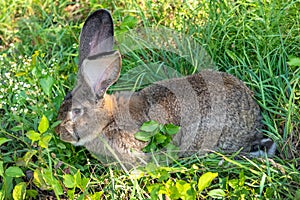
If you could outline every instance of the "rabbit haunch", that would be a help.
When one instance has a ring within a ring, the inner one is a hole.
[[[248,155],[262,155],[265,149],[259,149],[260,145],[269,144],[270,140],[261,142],[263,137],[259,130],[262,128],[260,109],[252,97],[252,92],[239,80],[231,75],[222,72],[210,71],[204,71],[190,76],[157,82],[137,92],[122,92],[111,94],[106,94],[107,89],[119,79],[121,68],[121,57],[118,51],[113,51],[113,24],[111,16],[108,11],[101,9],[91,14],[87,19],[81,31],[79,50],[79,63],[77,83],[71,94],[67,95],[59,111],[58,119],[62,121],[56,130],[62,140],[78,145],[82,145],[95,154],[104,164],[117,160],[132,166],[147,162],[151,156],[141,152],[146,143],[136,140],[134,135],[145,121],[155,120],[161,123],[170,123],[181,126],[180,132],[173,137],[172,142],[179,147],[179,156],[188,156],[194,153],[203,153],[207,150],[215,150],[230,153],[240,150],[247,152],[251,151],[252,146],[256,146],[257,153]],[[269,146],[273,154],[275,147],[273,143]]]

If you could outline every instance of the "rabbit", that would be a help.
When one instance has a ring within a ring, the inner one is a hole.
[[[196,153],[200,155],[210,150],[231,153],[239,151],[249,153],[254,145],[260,145],[260,141],[266,141],[260,131],[262,127],[262,118],[259,106],[253,99],[253,93],[242,81],[227,73],[209,70],[204,70],[198,73],[181,78],[177,78],[156,82],[145,88],[135,92],[129,91],[116,92],[112,94],[106,94],[107,89],[119,79],[121,68],[121,55],[117,50],[113,50],[114,42],[114,31],[112,18],[109,12],[103,8],[92,13],[86,20],[83,26],[80,37],[77,85],[65,98],[59,110],[58,119],[62,122],[55,128],[61,140],[71,143],[76,146],[84,146],[91,152],[104,164],[109,164],[113,162],[118,162],[129,168],[146,164],[152,160],[152,153],[145,153],[141,150],[148,144],[133,137],[144,122],[151,120],[164,124],[170,123],[180,126],[180,130],[172,139],[172,143],[179,147],[178,153],[180,157],[186,157]],[[252,153],[253,157],[264,154],[262,150],[258,150],[258,153]],[[272,140],[271,149],[275,151]]]

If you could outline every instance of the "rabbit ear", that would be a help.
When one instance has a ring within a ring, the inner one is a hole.
[[[114,33],[112,17],[108,11],[103,9],[100,9],[91,14],[86,20],[83,26],[80,37],[79,52],[79,68],[81,67],[83,60],[90,56],[106,52],[112,51],[114,42]]]
[[[116,82],[120,74],[121,66],[121,56],[119,52],[117,51],[111,51],[113,52],[108,52],[97,55],[90,57],[89,57],[83,61],[81,72],[85,82],[86,82],[91,89],[93,94],[93,96],[98,97],[102,95],[108,88],[111,85]]]

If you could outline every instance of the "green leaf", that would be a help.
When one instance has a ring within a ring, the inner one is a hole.
[[[25,182],[21,182],[19,183],[14,187],[13,192],[13,199],[16,200],[21,200],[25,199],[26,193],[26,184]]]
[[[83,193],[77,197],[76,196],[76,200],[85,200],[86,198],[85,199],[86,195],[87,194]]]
[[[177,184],[175,184],[178,191],[181,199],[184,200],[192,200],[196,198],[196,194],[193,188],[191,183],[187,183],[187,182],[183,180],[180,180],[175,183]]]
[[[43,171],[44,171],[43,167],[42,169],[36,169],[34,172],[34,177],[33,181],[36,186],[37,186],[42,190],[46,190],[50,189],[49,183],[48,182],[46,183],[45,177]]]
[[[85,177],[81,179],[80,186],[81,190],[84,191],[87,187],[90,180],[88,179],[90,178],[85,178]]]
[[[140,130],[146,132],[153,132],[159,127],[159,123],[153,120],[149,120],[151,121],[146,122],[141,126]]]
[[[0,191],[0,200],[4,200],[5,198],[5,192],[2,188]]]
[[[19,71],[21,72],[18,72],[14,75],[17,77],[23,76],[27,74],[29,74],[24,71]]]
[[[66,145],[62,143],[58,143],[57,146],[58,147],[61,149],[66,149]]]
[[[158,194],[159,191],[162,186],[160,185],[162,184],[152,184],[148,186],[147,185],[147,189],[150,193],[151,199],[159,199]]]
[[[47,135],[43,135],[41,138],[41,139],[38,144],[40,147],[44,148],[48,148],[49,142],[51,140],[52,136],[48,134]]]
[[[147,142],[151,140],[152,135],[150,133],[146,132],[136,132],[138,133],[134,133],[136,134],[134,135],[136,139],[142,141]]]
[[[75,182],[75,185],[78,187],[80,187],[81,183],[81,173],[79,169],[76,174],[74,176],[75,180],[74,178]]]
[[[60,120],[55,122],[51,125],[50,129],[52,129],[59,125],[62,121]]]
[[[43,177],[44,181],[45,179],[46,184],[51,186],[51,187],[54,191],[56,196],[62,195],[63,193],[63,191],[62,186],[61,186],[59,181],[54,177],[53,172],[49,169],[44,169],[42,173]]]
[[[207,193],[208,195],[209,196],[213,198],[218,198],[225,197],[226,194],[225,193],[222,189],[215,189],[213,190],[212,190]]]
[[[16,125],[18,126],[15,126],[9,130],[16,132],[19,131],[21,131],[25,128],[24,127],[20,125]]]
[[[99,191],[101,192],[95,192],[91,197],[92,200],[97,200],[101,199],[101,198],[104,193],[104,191]]]
[[[180,199],[181,197],[177,187],[175,187],[175,183],[171,180],[173,179],[169,179],[165,184],[163,184],[166,189],[167,193],[165,194],[167,195],[171,198],[169,199]]]
[[[46,132],[48,130],[49,126],[49,122],[46,116],[43,115],[41,119],[39,124],[38,129],[41,134]]]
[[[153,178],[156,178],[151,176],[151,175],[156,172],[156,171],[158,167],[158,166],[151,162],[150,162],[146,164],[145,169],[148,174]]]
[[[160,182],[168,180],[170,176],[170,173],[166,170],[160,170],[159,173],[158,181],[160,181]]]
[[[259,186],[260,190],[260,196],[261,196],[265,187],[265,183],[267,175],[266,175],[264,172],[260,182],[260,188]]]
[[[63,177],[63,181],[64,185],[68,188],[74,188],[75,186],[75,180],[74,176],[73,176],[69,174],[64,174]]]
[[[166,136],[160,133],[159,133],[154,136],[155,138],[156,143],[159,144],[160,144],[164,143],[167,138]]]
[[[167,135],[166,138],[162,144],[161,144],[163,148],[168,147],[168,146],[172,140],[172,137],[169,135]]]
[[[157,150],[157,146],[152,140],[149,144],[142,149],[144,153],[145,152],[146,153],[155,152],[156,148]]]
[[[22,170],[18,167],[8,167],[10,168],[6,169],[5,174],[10,177],[20,177],[24,176],[24,174]]]
[[[54,184],[53,182],[52,187],[57,197],[58,196],[63,194],[63,189],[58,180],[55,179]]]
[[[71,189],[67,190],[67,193],[68,199],[75,199],[75,189],[69,190]]]
[[[165,129],[167,133],[167,134],[172,135],[177,134],[180,129],[180,127],[172,124],[167,124],[166,126],[165,124]]]
[[[33,199],[38,199],[36,198],[38,195],[38,191],[34,190],[27,190],[26,192],[26,196],[29,200],[30,198],[27,197],[31,197]]]
[[[32,142],[39,141],[40,139],[40,133],[33,131],[35,130],[31,130],[27,132],[26,135]]]
[[[239,187],[239,180],[237,179],[232,179],[228,181],[228,184],[231,188],[235,189]]]
[[[242,170],[239,174],[239,187],[240,187],[244,186],[246,178],[244,174],[244,170]]]
[[[5,138],[0,138],[0,146],[5,143],[9,141],[11,141],[11,139]]]
[[[27,151],[25,155],[23,157],[19,158],[18,159],[16,163],[18,166],[23,166],[27,167],[29,163],[30,162],[32,157],[36,154],[37,154],[38,151],[36,150],[30,150],[28,151]]]
[[[3,161],[0,161],[0,176],[3,176],[4,174],[4,172]]]
[[[217,173],[208,172],[204,174],[199,178],[198,185],[198,191],[200,192],[202,191],[211,184],[212,180],[218,176],[218,173]]]
[[[296,66],[300,67],[300,58],[296,57],[290,57],[288,62],[287,63],[291,66]]]
[[[40,79],[40,84],[43,91],[47,96],[50,96],[50,94],[52,87],[54,83],[54,81],[53,77],[49,76],[48,76],[45,78]]]
[[[295,199],[300,199],[300,188],[298,188],[295,195]]]
[[[1,191],[2,191],[5,198],[3,199],[13,199],[12,196],[12,192],[14,184],[13,183],[14,178],[9,176],[5,175],[1,181]]]

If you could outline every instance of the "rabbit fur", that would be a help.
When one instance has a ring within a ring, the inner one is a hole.
[[[221,151],[227,153],[232,153],[241,150],[249,153],[253,145],[258,144],[264,137],[259,131],[262,127],[260,108],[254,100],[252,92],[246,87],[244,83],[233,76],[226,73],[206,70],[183,78],[176,78],[157,82],[137,92],[118,92],[110,95],[105,92],[109,86],[116,82],[120,74],[121,66],[121,57],[118,51],[113,51],[114,34],[112,17],[108,11],[101,9],[91,14],[87,19],[81,31],[79,50],[79,64],[77,84],[71,93],[66,96],[60,108],[58,118],[63,122],[55,129],[62,140],[78,146],[84,146],[91,152],[96,155],[104,165],[118,160],[126,166],[132,167],[149,162],[151,155],[142,152],[141,148],[146,147],[146,143],[135,139],[134,135],[143,123],[150,120],[155,120],[162,124],[170,123],[181,126],[180,131],[173,137],[172,142],[179,147],[179,156],[184,157],[195,153],[202,154],[209,150]]]

